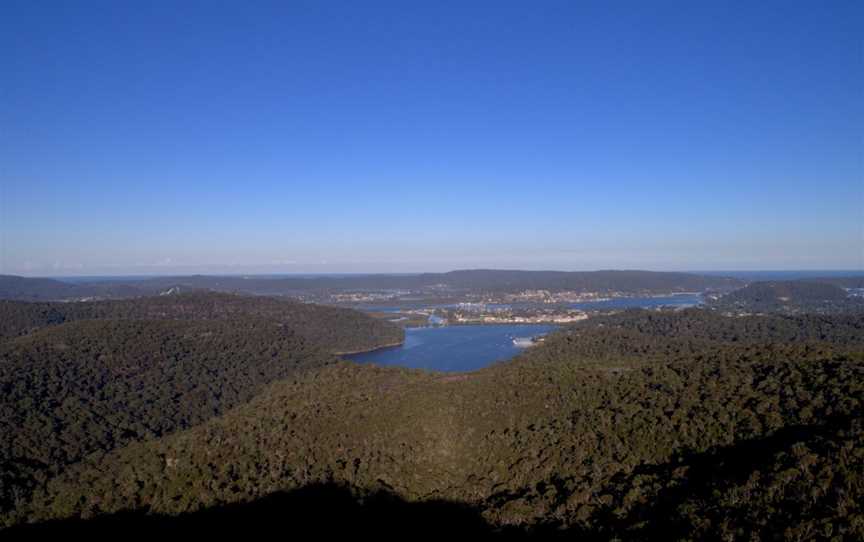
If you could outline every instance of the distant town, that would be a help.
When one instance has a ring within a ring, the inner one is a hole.
[[[635,306],[675,296],[676,302],[686,295],[684,307],[702,303],[702,292],[669,292],[638,295],[628,292],[615,291],[601,292],[584,292],[571,290],[555,291],[544,289],[527,289],[514,292],[503,292],[463,293],[457,296],[443,288],[433,290],[390,290],[355,292],[344,292],[320,294],[315,298],[315,302],[355,308],[406,327],[454,325],[531,324],[568,324],[587,319],[591,314],[608,313],[614,309],[602,306],[604,302],[630,302]],[[657,302],[656,308],[665,307],[661,302]],[[682,306],[680,300],[675,306]],[[621,308],[625,308],[627,303],[623,303]]]

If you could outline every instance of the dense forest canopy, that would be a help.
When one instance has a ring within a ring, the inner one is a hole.
[[[270,319],[286,326],[310,340],[325,344],[334,352],[343,352],[365,350],[400,342],[404,333],[396,327],[352,310],[296,302],[292,300],[206,292],[158,296],[142,298],[68,303],[36,303],[5,301],[0,300],[0,338],[22,335],[44,326],[80,320],[106,319],[230,320],[239,317],[249,317]]]
[[[243,503],[253,504],[272,495],[324,484],[345,488],[357,500],[387,493],[409,502],[450,501],[470,507],[491,531],[578,534],[601,539],[777,539],[833,538],[860,539],[864,534],[864,445],[861,414],[864,401],[864,318],[860,314],[728,317],[707,309],[672,312],[634,311],[594,318],[557,332],[513,360],[471,373],[443,374],[340,362],[323,364],[270,382],[252,399],[190,428],[86,457],[41,482],[4,517],[7,523],[101,516],[131,510],[172,517]]]
[[[593,333],[629,331],[636,332],[653,340],[682,341],[702,340],[715,343],[734,344],[760,343],[813,343],[820,342],[857,348],[864,347],[864,315],[856,314],[823,315],[807,314],[790,315],[776,314],[750,315],[746,317],[725,317],[701,308],[689,308],[676,311],[649,311],[633,309],[589,319],[571,326],[569,337],[589,330]]]
[[[853,288],[857,282],[851,279],[839,280],[832,282],[822,282],[811,280],[776,281],[756,282],[726,294],[710,303],[715,308],[726,311],[743,311],[757,313],[827,313],[864,312],[864,297],[850,293],[846,288]],[[852,284],[852,286],[841,287],[837,284]]]
[[[38,483],[94,451],[103,452],[134,441],[162,436],[179,429],[191,427],[251,399],[268,384],[299,371],[336,362],[334,352],[370,349],[402,341],[402,329],[350,310],[301,304],[287,301],[220,294],[197,294],[129,300],[80,303],[42,303],[0,302],[1,332],[0,340],[0,435],[0,507],[7,510],[26,497]]]

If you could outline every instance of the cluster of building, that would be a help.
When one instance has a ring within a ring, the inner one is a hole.
[[[335,303],[364,303],[393,300],[398,298],[403,294],[400,292],[348,292],[344,293],[334,293],[329,295],[329,301]]]
[[[579,321],[589,318],[585,312],[576,310],[535,310],[525,309],[517,312],[499,309],[489,312],[467,311],[455,309],[440,311],[441,317],[454,324],[502,324],[523,323],[527,324],[548,323],[565,324]]]

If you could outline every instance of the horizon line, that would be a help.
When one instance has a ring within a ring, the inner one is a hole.
[[[475,268],[456,268],[445,271],[420,271],[402,272],[372,271],[368,272],[360,271],[333,271],[323,272],[319,271],[253,272],[237,272],[229,273],[213,272],[173,273],[126,273],[106,274],[102,273],[90,274],[36,274],[0,273],[0,276],[39,279],[130,278],[128,279],[141,278],[147,279],[173,277],[179,278],[188,277],[248,277],[269,278],[315,276],[367,276],[371,275],[392,276],[412,276],[428,274],[443,274],[468,271],[502,271],[527,272],[582,273],[618,272],[681,273],[698,275],[703,274],[734,273],[841,273],[864,274],[864,268],[854,269],[832,268],[804,268],[724,269],[658,269],[636,268],[604,268],[568,270],[562,269],[540,269],[477,267]]]

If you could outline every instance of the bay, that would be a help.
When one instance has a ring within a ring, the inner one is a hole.
[[[540,336],[557,329],[555,325],[476,325],[412,328],[406,329],[404,345],[367,352],[343,356],[358,363],[374,363],[378,365],[418,368],[446,372],[459,372],[476,370],[498,361],[510,359],[524,349],[513,344],[513,339]]]

